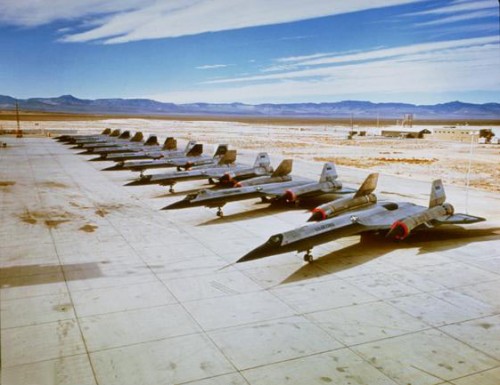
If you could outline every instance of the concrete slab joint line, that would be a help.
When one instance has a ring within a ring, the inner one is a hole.
[[[6,385],[121,385],[125,384],[258,385],[306,384],[427,385],[497,385],[500,380],[500,238],[500,198],[496,192],[469,190],[469,212],[488,217],[487,223],[468,232],[454,228],[394,244],[384,239],[348,237],[316,247],[314,263],[307,264],[294,252],[241,264],[234,262],[276,232],[293,229],[305,223],[310,214],[306,209],[283,210],[261,206],[252,201],[233,203],[219,219],[212,209],[160,211],[162,207],[179,199],[176,194],[206,186],[198,181],[187,182],[170,195],[163,186],[123,187],[131,175],[120,172],[100,172],[103,163],[90,161],[52,139],[25,136],[20,142],[5,136],[8,147],[0,152],[0,306],[1,382]],[[428,200],[427,182],[383,174],[380,188],[390,198],[399,193],[416,202]],[[227,123],[212,135],[213,124],[200,123],[200,130],[191,126],[192,136],[205,134],[207,142],[217,143],[217,136],[231,134]],[[295,159],[294,170],[301,177],[316,175],[321,163]],[[352,186],[364,179],[368,171],[339,166],[338,171]],[[123,128],[142,123],[155,134],[164,135],[164,122],[131,120],[122,120]],[[253,162],[259,141],[241,152],[241,162]],[[464,189],[453,185],[446,186],[451,201],[460,201]],[[185,139],[184,123],[173,123],[172,135],[178,135],[180,147]],[[330,157],[330,146],[326,146],[313,157]],[[68,127],[88,128],[90,123],[68,122]],[[276,133],[286,138],[287,130],[276,127]],[[95,120],[95,127],[111,123]],[[273,154],[270,161],[277,164],[278,157]],[[304,152],[309,142],[295,152]]]

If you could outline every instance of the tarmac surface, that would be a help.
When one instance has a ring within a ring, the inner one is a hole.
[[[500,377],[500,195],[469,189],[467,200],[469,214],[487,217],[488,221],[465,227],[451,226],[414,234],[399,244],[375,237],[350,237],[314,248],[315,262],[304,264],[301,255],[290,253],[237,265],[232,263],[275,233],[302,225],[310,215],[304,208],[285,211],[254,201],[231,203],[224,208],[225,218],[217,218],[215,210],[201,207],[176,211],[159,211],[203,183],[195,182],[178,185],[173,195],[161,186],[122,187],[135,173],[98,171],[111,163],[86,161],[89,157],[75,155],[75,150],[48,138],[1,138],[9,146],[0,149],[0,258],[1,384],[6,385],[54,384],[81,385],[155,385],[162,384],[231,385],[334,384],[398,385],[499,385]],[[433,174],[427,183],[381,174],[377,191],[387,198],[427,204]],[[368,172],[339,166],[339,179],[355,188]],[[321,163],[295,162],[295,174],[316,179],[322,167]],[[449,202],[463,213],[466,195],[463,188],[445,186]],[[238,157],[249,163],[253,162],[254,152],[243,152]]]

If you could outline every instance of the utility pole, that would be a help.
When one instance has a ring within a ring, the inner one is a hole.
[[[478,132],[472,131],[470,132],[471,140],[470,145],[469,158],[466,177],[466,183],[465,204],[465,213],[468,214],[468,200],[469,192],[470,178],[472,163],[473,154],[475,139],[475,135],[479,134]]]
[[[16,138],[22,138],[23,136],[23,134],[20,125],[19,108],[18,102],[16,100],[16,119],[17,125],[16,134]]]

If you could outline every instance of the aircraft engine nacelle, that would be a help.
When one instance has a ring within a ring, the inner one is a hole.
[[[305,185],[291,188],[285,191],[282,197],[283,200],[287,203],[293,203],[297,201],[300,196],[317,191],[318,191],[318,185],[315,183],[311,184]]]
[[[262,184],[278,183],[283,182],[287,182],[291,180],[291,176],[286,175],[288,176],[278,176],[274,177],[270,176],[265,176],[252,178],[244,181],[237,182],[234,187],[241,187],[254,186]]]
[[[234,179],[236,175],[232,172],[228,172],[223,175],[223,176],[219,178],[219,182],[221,185],[228,186],[233,186],[233,187],[237,184],[237,180]]]
[[[399,240],[403,240],[409,235],[412,230],[421,225],[443,216],[453,215],[454,209],[452,205],[448,203],[447,203],[430,208],[420,213],[409,216],[393,223],[387,236]]]
[[[319,206],[312,210],[312,215],[308,221],[318,221],[323,220],[328,218],[348,211],[358,209],[370,205],[377,203],[377,198],[375,194],[370,194],[354,198],[348,197],[338,199],[324,204]]]

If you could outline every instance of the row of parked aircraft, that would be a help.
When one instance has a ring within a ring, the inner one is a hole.
[[[177,141],[169,136],[161,146],[156,136],[151,136],[145,141],[140,131],[133,136],[127,131],[106,129],[99,135],[63,135],[57,139],[84,151],[79,154],[98,155],[92,161],[102,160],[114,161],[115,165],[103,170],[125,170],[141,172],[139,177],[126,185],[131,186],[156,184],[166,186],[173,192],[174,185],[183,181],[206,180],[215,185],[213,189],[203,189],[188,195],[183,199],[163,208],[169,210],[203,206],[217,209],[217,215],[223,217],[222,207],[229,202],[258,198],[265,202],[278,203],[286,207],[325,194],[331,195],[335,199],[313,209],[307,224],[293,230],[272,235],[266,242],[240,258],[237,262],[243,262],[292,251],[305,252],[304,260],[310,263],[313,259],[311,252],[314,246],[348,236],[370,232],[380,233],[391,239],[403,241],[412,231],[447,224],[468,224],[484,221],[481,217],[455,213],[452,205],[447,202],[442,180],[435,180],[432,185],[429,203],[427,207],[408,202],[379,201],[374,193],[378,179],[378,173],[370,174],[358,189],[345,188],[339,180],[334,163],[326,162],[317,181],[292,176],[292,159],[285,159],[274,170],[267,153],[258,153],[253,165],[236,164],[236,150],[228,150],[228,145],[219,145],[213,156],[203,155],[203,144],[190,141],[184,150],[177,150]],[[177,168],[173,172],[145,175],[146,169]]]

